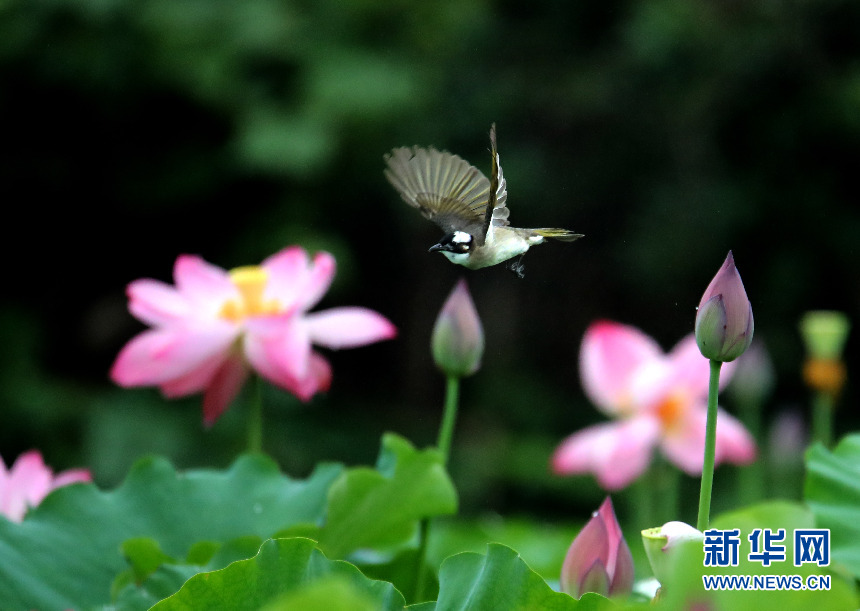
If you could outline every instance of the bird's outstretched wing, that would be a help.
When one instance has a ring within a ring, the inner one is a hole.
[[[385,157],[387,167],[384,171],[386,177],[407,204],[420,210],[423,215],[434,222],[445,232],[464,231],[474,236],[479,244],[483,243],[490,225],[507,225],[508,210],[505,205],[507,195],[504,180],[495,150],[494,126],[491,132],[493,154],[493,183],[476,168],[460,157],[445,151],[439,151],[434,148],[408,147],[397,148]]]
[[[490,130],[491,154],[491,173],[489,193],[490,196],[484,210],[484,224],[482,235],[489,236],[493,227],[505,226],[509,225],[508,217],[510,212],[506,205],[507,196],[506,183],[500,163],[500,158],[497,151],[495,123],[493,123]]]

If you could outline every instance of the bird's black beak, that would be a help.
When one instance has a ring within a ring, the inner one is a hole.
[[[441,243],[437,243],[429,248],[427,252],[432,252],[445,250],[449,250],[449,248]]]

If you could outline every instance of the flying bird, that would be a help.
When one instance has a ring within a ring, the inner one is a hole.
[[[497,153],[495,123],[490,128],[491,176],[490,180],[479,170],[457,155],[431,148],[405,147],[396,148],[383,157],[387,165],[384,174],[406,203],[420,211],[424,217],[436,223],[445,234],[438,243],[430,247],[429,252],[441,252],[452,262],[471,269],[489,267],[519,257],[509,268],[522,278],[525,273],[521,258],[531,246],[543,243],[548,238],[569,242],[584,236],[569,230],[554,228],[511,228],[508,218],[506,183]]]

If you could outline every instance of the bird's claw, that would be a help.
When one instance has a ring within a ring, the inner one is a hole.
[[[525,267],[522,261],[522,257],[519,257],[518,259],[510,264],[509,269],[516,274],[519,279],[524,278],[524,273]]]

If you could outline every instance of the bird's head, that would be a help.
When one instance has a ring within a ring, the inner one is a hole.
[[[474,240],[471,234],[461,231],[456,231],[446,235],[436,244],[429,248],[429,252],[433,252],[438,251],[445,255],[451,262],[462,265],[466,263],[474,246]]]
[[[446,235],[436,244],[429,248],[429,252],[441,251],[444,254],[468,254],[471,252],[474,242],[472,234],[461,231],[456,231]]]

